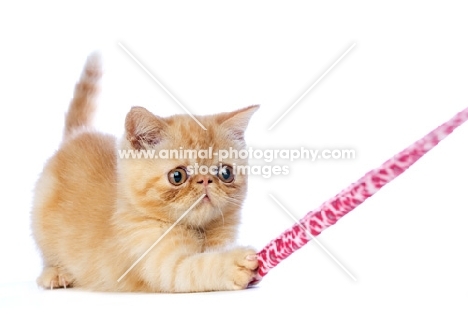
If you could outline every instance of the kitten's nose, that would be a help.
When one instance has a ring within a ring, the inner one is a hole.
[[[213,180],[211,176],[207,175],[203,175],[199,176],[196,182],[200,184],[203,184],[205,186],[209,185],[208,184],[213,182]]]

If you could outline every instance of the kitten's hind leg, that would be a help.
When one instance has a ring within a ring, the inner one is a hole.
[[[46,289],[63,288],[71,287],[73,282],[72,276],[59,267],[45,267],[42,272],[42,274],[38,277],[37,282],[38,285]]]

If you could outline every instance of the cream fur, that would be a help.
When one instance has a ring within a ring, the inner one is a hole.
[[[241,207],[247,191],[247,176],[237,174],[233,183],[225,183],[215,176],[192,175],[181,186],[175,186],[168,181],[168,173],[174,168],[198,163],[202,165],[217,165],[218,160],[188,159],[118,159],[117,149],[177,149],[181,146],[188,149],[206,149],[211,146],[214,151],[231,147],[241,149],[245,147],[243,134],[250,118],[258,107],[252,106],[233,112],[197,117],[208,130],[203,130],[189,116],[183,115],[161,118],[140,107],[132,108],[126,117],[125,134],[120,140],[92,129],[92,120],[101,72],[99,56],[95,54],[89,57],[66,116],[63,142],[58,150],[47,162],[36,186],[32,215],[33,236],[42,254],[44,269],[37,281],[43,288],[76,287],[99,291],[187,292],[244,289],[255,275],[258,264],[254,249],[247,247],[227,248],[235,242]],[[205,192],[210,197],[202,201],[133,269],[120,282],[116,281],[175,221],[186,210]],[[230,159],[222,163],[245,165],[247,161],[240,159]]]

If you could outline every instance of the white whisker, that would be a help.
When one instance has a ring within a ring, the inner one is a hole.
[[[243,206],[239,203],[231,201],[227,201],[228,204],[231,204],[238,207],[242,207]]]
[[[243,203],[241,200],[229,197],[227,197],[225,198],[227,202],[237,206],[242,207],[242,203]]]
[[[224,215],[218,203],[217,206],[217,207],[220,212],[220,213],[222,217],[223,223],[223,227],[224,225]]]

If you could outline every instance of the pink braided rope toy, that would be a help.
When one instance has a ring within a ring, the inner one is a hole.
[[[317,236],[324,230],[335,223],[370,197],[383,187],[401,174],[452,132],[456,128],[468,120],[468,107],[440,126],[384,163],[379,167],[369,172],[360,179],[323,204],[317,209],[308,213],[296,224],[272,241],[258,253],[259,267],[257,276],[253,283],[259,282],[269,271],[294,252],[303,246],[311,239],[307,233]]]

